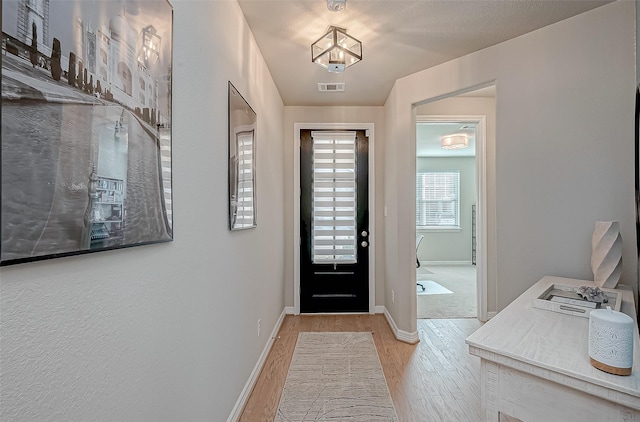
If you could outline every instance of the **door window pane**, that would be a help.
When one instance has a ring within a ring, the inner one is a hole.
[[[356,232],[356,132],[312,132],[313,144],[312,158],[313,162],[312,225],[312,261],[317,264],[326,263],[357,263]]]

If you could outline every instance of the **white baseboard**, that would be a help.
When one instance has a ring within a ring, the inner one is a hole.
[[[259,375],[266,361],[266,359],[274,343],[276,337],[279,331],[285,316],[287,309],[285,306],[271,333],[270,337],[263,350],[238,399],[227,420],[227,422],[234,422],[238,421],[253,389],[257,381]]]
[[[384,306],[376,305],[375,308],[375,314],[384,314],[385,312],[385,308]]]
[[[490,319],[496,316],[497,314],[497,312],[488,312],[487,315],[488,319]]]
[[[284,308],[284,313],[287,315],[295,315],[295,308],[292,306],[288,306]]]
[[[412,333],[405,331],[399,329],[396,324],[392,317],[386,308],[387,307],[383,307],[384,309],[384,314],[392,330],[396,339],[410,344],[415,344],[419,342],[419,336],[417,331]]]
[[[434,265],[447,265],[452,266],[465,265],[465,266],[469,265],[473,265],[472,261],[426,261],[420,260],[420,262],[421,266]]]

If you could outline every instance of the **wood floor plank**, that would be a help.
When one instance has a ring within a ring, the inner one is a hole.
[[[360,315],[350,315],[286,316],[263,368],[241,415],[240,421],[251,422],[273,421],[275,416],[299,332],[350,332],[372,332],[383,370],[400,422],[452,421],[479,421],[480,403],[479,389],[480,367],[479,359],[469,354],[464,339],[482,325],[477,319],[431,320],[418,320],[419,344],[408,344],[396,340],[384,315]]]

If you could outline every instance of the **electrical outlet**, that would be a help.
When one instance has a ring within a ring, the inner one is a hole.
[[[261,326],[261,319],[258,319],[257,326],[258,333],[257,334],[258,338],[260,338]]]
[[[392,291],[392,296],[391,294],[392,304],[396,303],[395,302],[395,293],[393,289]]]

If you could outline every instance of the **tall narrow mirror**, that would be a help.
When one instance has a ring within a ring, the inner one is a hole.
[[[229,230],[238,230],[256,227],[256,175],[255,166],[257,115],[251,107],[230,81],[228,87],[229,119],[229,141],[228,145],[229,155]]]

